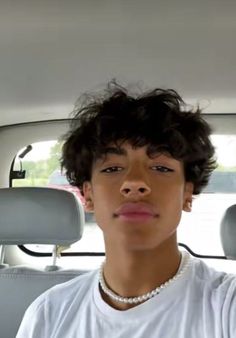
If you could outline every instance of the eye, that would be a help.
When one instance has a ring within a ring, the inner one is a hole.
[[[106,168],[101,170],[102,173],[109,173],[118,172],[122,171],[123,168],[122,167],[114,166],[110,166],[112,167],[108,167]]]
[[[156,166],[152,166],[151,168],[156,171],[160,171],[158,172],[164,173],[173,172],[174,170],[170,168],[163,166],[158,165]]]

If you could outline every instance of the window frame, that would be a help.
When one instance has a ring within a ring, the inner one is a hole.
[[[230,134],[233,130],[235,134],[236,126],[236,114],[204,114],[204,117],[212,126],[213,124],[214,134],[221,134],[225,135]],[[208,259],[212,259],[227,260],[227,257],[218,255],[199,254],[193,251],[189,246],[184,243],[179,242],[178,245],[184,248],[188,251],[194,256],[199,258]],[[89,252],[62,252],[61,256],[68,256],[72,257],[79,256],[92,256],[90,257],[99,256],[103,256],[106,254],[103,252],[93,252],[87,251]],[[53,253],[49,252],[41,252],[43,253],[32,251],[25,247],[25,245],[20,245],[19,248],[25,253],[31,256],[38,257],[51,257]],[[20,125],[38,125],[46,123],[55,123],[57,122],[68,123],[72,120],[68,119],[64,119],[60,120],[40,121],[24,124]],[[13,170],[16,157],[15,156],[11,164],[10,173],[12,169]],[[12,178],[9,174],[9,186],[12,187]],[[37,142],[43,141],[42,139]]]

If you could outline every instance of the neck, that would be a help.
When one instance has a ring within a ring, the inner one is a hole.
[[[106,249],[106,262],[104,266],[104,276],[107,286],[116,293],[124,297],[137,297],[149,292],[167,281],[175,275],[179,268],[181,256],[176,243],[176,245],[166,245],[157,249],[134,252],[130,252],[122,251],[116,252],[113,246],[112,250]],[[119,304],[111,299],[101,291],[104,300],[109,304],[115,308],[122,310],[136,306],[129,304]]]

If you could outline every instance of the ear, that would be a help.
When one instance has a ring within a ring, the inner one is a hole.
[[[183,206],[183,210],[187,212],[191,212],[192,208],[193,192],[194,188],[194,184],[191,182],[186,182],[185,185],[184,195]]]
[[[93,198],[92,187],[91,183],[88,181],[87,181],[83,183],[83,191],[85,202],[84,207],[86,212],[93,212],[94,210]]]

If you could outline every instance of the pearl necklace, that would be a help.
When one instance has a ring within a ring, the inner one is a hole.
[[[107,286],[104,279],[103,272],[103,267],[105,262],[103,262],[100,268],[99,275],[99,283],[102,289],[106,295],[107,295],[112,299],[117,302],[128,304],[135,304],[140,303],[149,299],[157,295],[158,294],[169,285],[175,281],[186,271],[190,264],[190,257],[187,253],[183,255],[183,252],[182,255],[182,268],[177,272],[175,276],[171,278],[167,281],[159,286],[153,290],[141,296],[133,297],[123,297],[115,293],[107,287]]]

